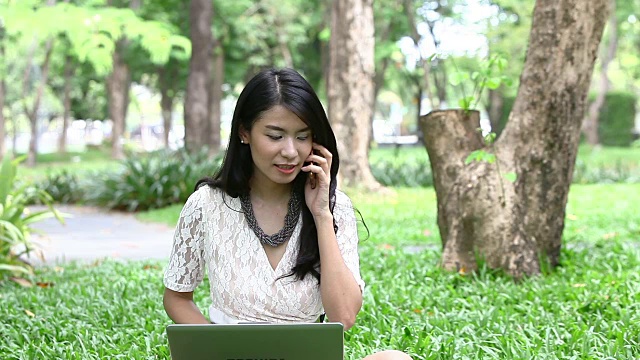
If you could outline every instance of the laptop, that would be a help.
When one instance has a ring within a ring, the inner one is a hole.
[[[307,323],[285,324],[257,323],[246,323],[242,324],[216,324],[196,325],[174,324],[167,326],[167,333],[172,360],[343,360],[343,325],[339,323]]]

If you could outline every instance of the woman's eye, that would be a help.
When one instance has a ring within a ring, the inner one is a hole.
[[[267,135],[270,139],[274,140],[278,140],[282,138],[281,136],[275,135]]]
[[[308,139],[308,136],[306,135],[304,136],[300,136],[299,135],[298,140],[304,141]]]

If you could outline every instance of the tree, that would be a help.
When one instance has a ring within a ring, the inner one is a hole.
[[[479,117],[477,112],[453,111],[434,111],[420,120],[425,136],[425,144],[430,157],[438,203],[438,224],[443,244],[442,266],[447,269],[466,272],[477,268],[477,257],[482,257],[490,268],[502,268],[515,277],[539,274],[545,265],[558,266],[568,192],[572,178],[589,84],[600,41],[609,10],[609,0],[538,0],[535,5],[527,55],[514,107],[502,136],[495,143],[478,133]],[[478,156],[488,161],[464,161]]]
[[[531,15],[535,1],[531,0],[491,0],[490,2],[496,10],[494,15],[487,18],[487,39],[490,55],[499,55],[509,60],[509,66],[503,70],[503,75],[512,79],[517,79],[522,72],[527,43],[521,40],[526,38],[531,28]],[[500,136],[503,125],[501,121],[504,111],[510,111],[508,104],[505,110],[505,96],[514,96],[517,87],[508,87],[502,86],[496,90],[489,89],[485,107],[486,107],[493,132]]]
[[[54,37],[48,34],[45,44],[45,53],[43,62],[40,68],[40,80],[38,84],[35,96],[31,108],[27,105],[28,91],[28,87],[31,77],[33,54],[35,50],[35,42],[28,58],[23,85],[23,108],[25,113],[29,119],[31,127],[31,133],[27,158],[26,165],[32,167],[36,165],[36,156],[38,152],[38,120],[40,103],[47,85],[50,67],[49,66],[54,44]],[[47,0],[47,6],[54,6],[57,0]]]
[[[616,13],[616,0],[610,0],[612,10],[607,28],[608,30],[608,42],[600,59],[601,70],[598,80],[598,91],[594,101],[590,104],[583,128],[587,143],[593,146],[600,144],[599,129],[599,113],[605,102],[605,97],[611,86],[608,73],[610,63],[614,60],[616,54],[618,42],[618,17]]]
[[[332,123],[337,139],[339,153],[342,157],[341,162],[341,179],[346,186],[359,185],[369,189],[375,189],[380,187],[371,173],[368,160],[371,121],[374,103],[373,95],[374,91],[374,29],[372,0],[334,0],[332,10],[330,49],[330,63],[327,87],[329,118]]]
[[[184,109],[185,133],[185,146],[192,153],[207,145],[209,114],[209,99],[212,57],[212,32],[211,28],[213,9],[211,0],[191,0],[189,19],[190,19],[191,31],[192,52],[187,83],[187,88]]]

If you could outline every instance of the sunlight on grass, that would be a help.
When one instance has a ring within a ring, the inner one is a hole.
[[[38,154],[36,166],[32,168],[25,166],[23,162],[19,167],[18,173],[21,178],[35,181],[43,178],[50,173],[57,173],[65,170],[72,174],[78,175],[96,171],[111,169],[115,168],[119,166],[118,161],[111,159],[110,154],[108,150],[103,149],[101,150],[90,150],[83,152],[69,152],[65,154]]]

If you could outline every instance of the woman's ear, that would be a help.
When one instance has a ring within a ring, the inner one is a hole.
[[[250,140],[249,132],[243,127],[245,126],[240,125],[239,129],[239,133],[240,141],[242,144],[249,144],[249,138]]]

